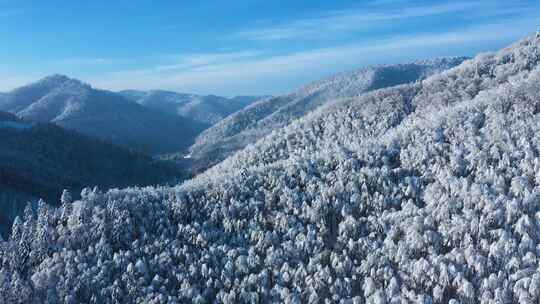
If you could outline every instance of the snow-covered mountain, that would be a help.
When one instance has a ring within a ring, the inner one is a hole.
[[[15,221],[11,238],[0,245],[1,299],[31,302],[37,299],[65,302],[284,303],[540,303],[540,123],[540,39],[530,37],[496,53],[480,55],[452,69],[418,82],[376,91],[324,106],[280,129],[183,185],[171,187],[86,192],[80,201],[64,200],[63,206],[55,210],[41,204],[36,218]]]
[[[266,98],[266,96],[239,96],[230,98],[211,95],[204,96],[192,94],[185,94],[161,90],[147,91],[126,90],[118,93],[142,105],[162,112],[191,118],[203,124],[210,126],[218,122],[227,116],[244,108],[255,101]]]
[[[357,96],[366,92],[386,87],[417,81],[431,75],[456,66],[468,58],[462,57],[427,60],[406,64],[373,66],[337,75],[327,79],[310,84],[286,95],[267,99],[257,102],[221,121],[198,136],[195,143],[190,149],[190,154],[195,162],[196,171],[205,168],[222,160],[228,156],[263,137],[273,131],[287,125],[294,120],[303,116],[328,102],[341,98]]]
[[[64,129],[52,124],[35,123],[21,120],[9,113],[0,112],[0,210],[0,233],[5,234],[16,214],[20,216],[28,201],[36,202],[39,197],[55,204],[63,189],[72,189],[76,198],[84,186],[98,186],[104,189],[137,185],[153,185],[179,177],[180,173],[170,165],[156,162],[150,158],[104,142]]]
[[[63,127],[146,153],[151,154],[165,153],[181,150],[189,146],[193,139],[202,129],[202,125],[189,119],[150,110],[115,93],[107,91],[94,89],[89,85],[62,75],[55,75],[43,79],[35,83],[17,89],[0,98],[0,110],[10,112],[29,120],[39,122],[51,122]]]

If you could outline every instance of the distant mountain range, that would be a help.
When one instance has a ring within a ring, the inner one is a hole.
[[[97,186],[104,188],[159,184],[181,178],[181,169],[168,163],[153,160],[143,154],[154,155],[182,151],[189,146],[201,131],[229,114],[243,108],[260,97],[250,96],[229,98],[214,96],[201,96],[162,91],[125,91],[118,93],[95,89],[83,82],[60,75],[53,75],[37,82],[0,95],[0,205],[3,212],[0,216],[0,233],[5,235],[7,228],[15,216],[21,214],[28,201],[35,203],[40,197],[52,203],[57,201],[64,188],[73,190],[75,199],[84,186]]]
[[[249,144],[282,127],[323,105],[344,98],[354,97],[373,90],[414,82],[458,65],[468,58],[465,57],[454,57],[419,61],[406,64],[374,66],[336,75],[330,78],[310,84],[286,95],[261,100],[224,119],[205,131],[196,138],[195,143],[190,149],[190,155],[194,162],[194,171],[200,171],[220,161]]]
[[[147,108],[113,92],[95,89],[89,85],[62,75],[55,75],[43,79],[37,82],[14,90],[0,96],[0,111],[6,111],[17,115],[22,118],[37,122],[51,122],[68,129],[72,130],[148,154],[157,154],[174,152],[183,150],[191,144],[195,136],[207,126],[191,119],[164,113]]]
[[[230,98],[212,95],[203,96],[192,94],[186,94],[160,90],[147,91],[127,90],[119,92],[121,95],[146,107],[168,114],[175,114],[183,117],[187,117],[206,125],[213,125],[229,115],[244,108],[254,102],[270,96],[238,96]]]
[[[146,156],[75,132],[69,131],[50,123],[37,123],[24,121],[9,113],[0,112],[0,206],[0,232],[4,232],[15,216],[20,214],[28,201],[34,202],[40,197],[51,203],[57,202],[63,189],[73,190],[73,197],[77,198],[82,188],[88,186],[97,186],[104,189],[115,187],[154,185],[172,180],[180,176],[179,170],[168,164],[157,162]]]

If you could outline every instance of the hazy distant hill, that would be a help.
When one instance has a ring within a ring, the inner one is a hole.
[[[0,211],[0,233],[4,231],[15,215],[21,213],[28,200],[35,202],[37,198],[42,198],[51,203],[57,202],[63,189],[71,189],[75,199],[79,194],[82,188],[88,186],[98,186],[103,189],[139,185],[153,185],[171,180],[180,176],[180,172],[168,164],[156,162],[149,157],[70,131],[49,123],[37,123],[22,121],[10,113],[0,112]]]
[[[144,107],[113,92],[94,89],[89,85],[65,76],[57,75],[45,78],[38,82],[16,89],[0,98],[0,110],[10,112],[29,120],[39,122],[51,122],[63,127],[73,130],[149,154],[155,154],[171,152],[182,150],[190,145],[197,134],[201,131],[204,126],[190,119],[164,114]]]
[[[290,94],[267,99],[255,103],[221,121],[198,136],[195,143],[190,149],[190,153],[196,168],[202,169],[221,160],[277,129],[331,101],[341,98],[357,96],[369,91],[391,86],[418,81],[428,76],[445,70],[458,65],[467,58],[462,57],[427,60],[406,64],[373,66],[337,75],[305,86]]]
[[[168,114],[174,114],[185,117],[188,117],[199,122],[210,126],[218,122],[227,116],[235,112],[244,108],[255,101],[265,98],[265,96],[239,96],[230,98],[212,95],[205,96],[190,94],[185,94],[161,90],[147,91],[126,90],[118,93],[142,105]]]

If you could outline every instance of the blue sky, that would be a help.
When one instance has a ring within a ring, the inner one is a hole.
[[[115,90],[128,89],[166,89],[190,93],[230,95],[245,94],[277,94],[289,91],[305,83],[323,78],[331,74],[373,64],[406,62],[411,60],[445,56],[469,55],[497,49],[534,32],[540,25],[540,1],[457,0],[453,1],[414,1],[392,0],[354,1],[279,1],[257,0],[170,1],[118,0],[114,1],[0,0],[0,91],[6,91],[56,72],[84,80],[97,87]]]

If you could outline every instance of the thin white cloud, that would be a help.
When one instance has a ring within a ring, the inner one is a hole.
[[[137,88],[142,89],[163,88],[173,90],[200,93],[212,93],[228,95],[257,93],[266,94],[274,94],[290,90],[297,86],[326,76],[333,73],[369,64],[393,62],[433,56],[465,55],[457,52],[475,48],[479,49],[494,43],[507,43],[525,35],[524,28],[534,28],[537,19],[517,19],[501,23],[480,26],[447,33],[429,33],[410,36],[397,36],[381,40],[366,41],[361,44],[351,44],[275,56],[261,56],[240,58],[234,61],[227,60],[227,56],[215,56],[213,60],[201,60],[202,65],[193,66],[186,70],[184,65],[180,64],[177,69],[173,68],[165,70],[160,68],[148,69],[145,74],[137,74],[132,71],[117,73],[92,81],[100,86],[115,89]]]
[[[225,62],[233,63],[242,62],[263,55],[259,52],[251,51],[240,51],[236,52],[209,53],[191,54],[179,54],[159,56],[169,61],[170,63],[153,66],[148,68],[144,68],[127,71],[122,71],[113,73],[111,74],[117,76],[134,75],[141,76],[159,73],[164,75],[168,73],[175,73],[181,71],[193,71]]]
[[[191,54],[173,55],[168,57],[177,61],[177,62],[173,64],[157,66],[154,70],[161,71],[198,68],[222,62],[235,62],[257,57],[261,55],[260,52],[250,51],[241,51],[237,52],[215,53]]]
[[[397,1],[384,1],[384,3],[375,2],[361,9],[356,9],[337,11],[319,17],[303,19],[280,25],[241,31],[232,36],[236,38],[258,41],[269,41],[295,39],[304,39],[325,38],[356,32],[374,27],[382,23],[397,20],[451,14],[468,13],[461,16],[471,15],[475,17],[475,12],[481,11],[483,16],[491,16],[508,15],[523,12],[524,8],[517,6],[509,7],[489,1],[460,1],[445,3],[437,3],[429,5],[416,5],[409,2]],[[388,7],[388,4],[404,4],[401,6]],[[384,6],[384,10],[378,6]]]
[[[109,65],[117,63],[124,63],[129,61],[125,59],[105,58],[91,58],[77,57],[75,58],[67,58],[54,61],[53,64],[61,65],[74,66],[86,66],[105,65]]]

